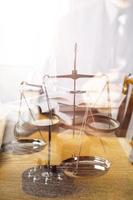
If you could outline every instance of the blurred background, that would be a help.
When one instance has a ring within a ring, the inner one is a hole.
[[[0,0],[0,92],[0,102],[5,103],[15,101],[18,97],[18,90],[20,82],[23,80],[36,83],[41,83],[43,74],[66,74],[71,73],[73,67],[74,53],[74,45],[76,41],[78,45],[77,66],[78,71],[82,73],[92,74],[105,73],[109,75],[110,81],[121,85],[126,74],[132,73],[133,65],[133,61],[132,57],[133,53],[133,26],[133,7],[132,0],[22,0]],[[63,87],[71,87],[71,82],[63,81]],[[82,83],[78,82],[78,86],[80,87]]]

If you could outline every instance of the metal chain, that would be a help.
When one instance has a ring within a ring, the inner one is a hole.
[[[35,121],[34,115],[27,101],[23,91],[21,91],[21,102],[22,102],[22,98],[24,98],[24,100],[28,108],[30,114],[33,120]],[[35,126],[37,129],[40,135],[44,142],[45,140],[39,127],[35,125]],[[21,111],[20,114],[21,116]],[[20,104],[22,105],[22,103]]]
[[[98,96],[98,97],[95,102],[94,105],[94,109],[97,102],[101,96],[106,87],[107,87],[107,95],[108,107],[109,111],[108,112],[108,116],[111,116],[111,103],[110,94],[109,79],[108,79],[106,83]],[[85,129],[87,121],[88,113],[89,111],[90,113],[90,114],[93,120],[94,123],[95,121],[95,120],[93,116],[93,113],[91,108],[87,107],[87,109],[86,109],[84,117],[82,123],[80,131],[79,137],[81,137],[84,129]],[[81,153],[82,145],[82,138],[81,138],[79,147],[78,158],[77,156],[76,170],[78,169],[79,163],[79,158]],[[100,140],[100,141],[103,147],[105,153],[105,151],[104,146],[101,139]]]

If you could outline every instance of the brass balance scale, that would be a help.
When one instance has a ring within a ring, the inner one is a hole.
[[[51,165],[51,127],[54,125],[59,123],[59,117],[51,112],[51,107],[46,85],[45,82],[45,76],[42,86],[32,85],[34,84],[23,83],[25,84],[37,87],[41,87],[42,90],[46,97],[47,105],[49,113],[47,122],[43,118],[37,121],[35,120],[33,111],[28,104],[26,98],[22,91],[21,96],[21,101],[23,97],[29,109],[33,124],[39,132],[42,137],[41,127],[48,127],[48,160],[47,165],[43,166],[35,167],[28,169],[24,172],[22,176],[23,184],[23,190],[28,193],[35,195],[53,197],[58,195],[62,191],[65,195],[65,186],[70,193],[68,187],[73,184],[73,178],[84,178],[92,176],[97,176],[105,174],[109,170],[110,166],[110,161],[100,157],[94,156],[81,156],[80,154],[82,146],[82,136],[84,132],[84,128],[88,125],[92,129],[99,131],[106,132],[106,133],[111,132],[119,128],[119,122],[115,120],[111,117],[110,109],[109,107],[109,112],[108,116],[97,114],[93,114],[90,108],[87,107],[85,112],[80,131],[79,135],[79,139],[80,143],[77,155],[63,161],[59,166]],[[80,78],[93,78],[96,76],[92,75],[78,74],[76,68],[77,48],[77,44],[75,44],[75,49],[74,68],[71,74],[65,75],[48,76],[48,78],[68,78],[73,79],[74,83],[73,87],[73,91],[69,91],[73,96],[73,139],[75,136],[75,117],[76,109],[75,111],[76,94],[82,94],[87,91],[80,91],[76,89],[76,80]],[[31,144],[30,148],[26,148],[27,151],[34,152],[38,151],[44,148],[47,143],[43,140],[33,140],[29,141],[27,138],[27,141],[22,139],[20,141],[17,137],[17,142],[24,145]],[[109,83],[107,80],[107,90],[109,94]],[[27,188],[27,182],[31,186]],[[107,100],[110,101],[109,95]],[[40,190],[40,185],[43,187]],[[23,147],[21,150],[23,151]],[[20,118],[20,111],[19,116]],[[23,152],[26,153],[26,151]]]

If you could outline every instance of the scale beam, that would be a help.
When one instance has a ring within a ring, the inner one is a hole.
[[[76,72],[77,73],[73,72],[71,73],[73,74],[63,75],[49,76],[47,77],[52,78],[70,78],[74,80],[76,80],[80,78],[92,78],[96,76],[94,75],[89,75],[83,74],[79,74]]]

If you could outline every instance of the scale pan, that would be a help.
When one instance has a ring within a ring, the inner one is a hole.
[[[103,158],[95,156],[78,156],[80,157],[75,157],[67,159],[62,162],[62,166],[64,170],[64,173],[68,176],[78,178],[84,178],[98,176],[105,175],[103,174],[107,173],[110,167],[111,163],[107,160]]]
[[[100,114],[92,114],[94,115],[89,115],[87,119],[87,124],[89,127],[89,128],[99,131],[106,132],[110,132],[114,131],[118,129],[120,125],[118,121],[108,116],[107,116]]]
[[[16,154],[21,155],[26,154],[30,154],[34,153],[39,152],[44,149],[44,148],[46,145],[47,144],[43,141],[39,139],[18,139],[20,140],[12,141],[11,143],[3,145],[2,149],[4,152]]]

